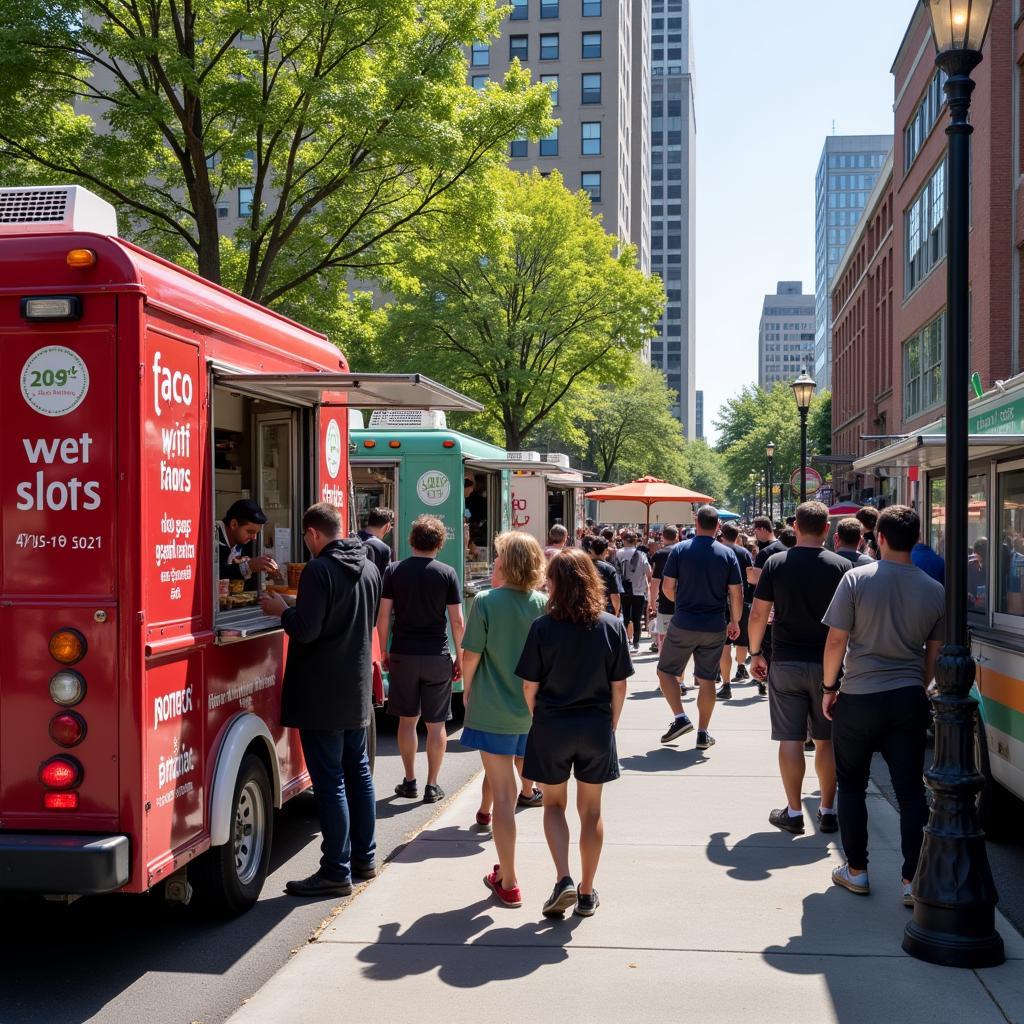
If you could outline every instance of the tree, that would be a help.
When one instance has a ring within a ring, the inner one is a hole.
[[[597,385],[623,377],[632,357],[653,334],[664,303],[660,280],[647,278],[636,266],[635,248],[605,232],[598,218],[592,217],[588,195],[566,191],[557,172],[545,178],[535,171],[525,176],[502,167],[489,171],[487,192],[473,218],[445,222],[431,240],[412,247],[400,277],[389,282],[396,296],[386,343],[377,353],[380,368],[424,370],[458,387],[487,405],[476,426],[512,449],[521,449],[526,438],[546,421],[568,442],[579,445],[584,438],[579,422],[589,417],[585,406]]]
[[[832,397],[830,391],[824,391],[812,404],[808,417],[808,442],[809,450],[820,455],[830,455],[832,451]]]
[[[738,396],[728,400],[719,411],[715,426],[719,433],[718,450],[721,454],[727,483],[727,495],[730,503],[739,505],[752,494],[750,473],[760,475],[766,465],[766,446],[770,441],[776,443],[773,465],[774,482],[788,488],[789,475],[800,466],[800,442],[799,413],[790,388],[784,384],[778,384],[769,391],[757,386],[746,386]],[[810,425],[824,421],[823,405],[830,404],[830,396],[826,393],[815,397],[809,412],[808,455],[816,454]]]
[[[684,469],[680,482],[691,489],[707,495],[722,503],[727,496],[727,482],[721,455],[703,441],[693,440],[685,443],[683,454]]]
[[[478,91],[467,86],[464,46],[497,33],[502,15],[489,0],[373,0],[223,0],[203,4],[190,0],[5,0],[0,22],[0,157],[6,183],[73,181],[93,189],[118,206],[130,238],[261,303],[299,311],[345,302],[345,278],[375,278],[424,222],[453,211],[474,192],[488,167],[503,161],[506,142],[522,132],[535,136],[550,130],[548,87],[529,87],[529,73],[515,66],[502,84]],[[249,190],[245,225],[230,239],[220,236],[217,205],[241,187]]]

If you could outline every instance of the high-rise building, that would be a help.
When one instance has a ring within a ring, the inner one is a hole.
[[[700,441],[705,441],[704,426],[704,394],[703,390],[695,390],[695,425],[696,439]]]
[[[679,394],[673,411],[687,437],[697,437],[695,382],[695,175],[696,135],[692,23],[689,0],[653,0],[651,18],[651,249],[652,271],[661,277],[666,291],[666,309],[651,347],[651,364],[663,370],[670,388]]]
[[[640,269],[650,270],[650,238],[645,226],[649,191],[647,150],[649,109],[647,25],[651,0],[513,0],[498,37],[491,43],[476,43],[469,51],[469,82],[476,88],[484,88],[489,81],[501,82],[513,59],[531,69],[533,80],[553,85],[553,116],[561,122],[551,135],[534,143],[523,137],[509,144],[509,167],[522,171],[537,167],[543,174],[558,169],[568,189],[589,191],[594,213],[601,214],[605,230],[637,245]]]
[[[831,288],[835,272],[864,210],[893,142],[892,135],[833,136],[826,137],[817,171],[815,185],[815,347],[812,371],[819,390],[831,389],[832,372],[831,313]]]
[[[758,340],[758,382],[761,387],[769,389],[780,381],[790,382],[798,376],[802,367],[810,371],[815,351],[815,295],[803,294],[803,283],[799,281],[779,281],[776,294],[769,294],[764,297]]]

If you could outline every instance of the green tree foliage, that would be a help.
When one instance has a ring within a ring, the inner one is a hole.
[[[788,483],[790,475],[800,464],[800,418],[791,390],[786,384],[779,384],[769,391],[753,385],[744,388],[739,395],[728,400],[719,411],[715,426],[719,434],[718,450],[721,454],[727,487],[727,498],[732,504],[739,505],[753,494],[749,478],[751,473],[759,474],[764,470],[766,461],[766,446],[770,441],[776,444],[773,468],[774,481]],[[830,421],[830,394],[815,395],[809,412],[808,427],[808,455],[825,454],[817,446],[822,436],[812,434],[810,425]]]
[[[523,132],[535,137],[551,129],[548,87],[529,85],[529,73],[515,66],[503,82],[476,92],[466,84],[465,45],[497,33],[502,12],[489,0],[379,0],[223,0],[201,3],[190,0],[0,0],[0,165],[5,183],[75,182],[89,187],[117,205],[126,236],[264,304],[315,320],[339,330],[365,322],[366,309],[347,305],[346,278],[376,278],[426,222],[452,213],[475,192],[489,166],[503,162],[507,140]],[[233,238],[219,234],[217,205],[227,201],[235,214],[239,187],[252,188],[251,212]]]
[[[686,487],[712,497],[720,504],[724,504],[728,490],[722,455],[702,440],[686,441],[683,453],[684,469],[681,480],[677,481]]]
[[[556,171],[546,179],[536,171],[524,176],[502,167],[491,170],[475,216],[445,223],[429,241],[421,238],[409,253],[403,274],[388,282],[396,294],[388,336],[375,354],[378,368],[423,370],[473,395],[487,407],[472,427],[517,450],[545,422],[569,443],[579,446],[584,439],[580,424],[590,418],[588,406],[598,385],[621,379],[633,355],[653,333],[663,305],[662,284],[637,270],[635,250],[607,233],[591,213],[588,195],[568,192]]]
[[[812,405],[808,417],[808,447],[810,452],[821,455],[830,455],[832,451],[832,397],[830,391],[824,391]]]

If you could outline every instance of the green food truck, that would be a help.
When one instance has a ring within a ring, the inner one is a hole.
[[[395,410],[374,411],[367,429],[352,429],[350,436],[353,507],[358,525],[362,526],[370,509],[384,506],[395,512],[396,527],[388,539],[397,559],[410,555],[408,536],[411,523],[421,514],[433,514],[445,523],[448,537],[438,559],[453,567],[463,582],[464,609],[467,616],[475,595],[490,586],[494,536],[511,526],[510,464],[504,449],[448,428],[443,411]]]

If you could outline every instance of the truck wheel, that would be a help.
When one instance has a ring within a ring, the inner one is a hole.
[[[200,906],[219,916],[235,916],[249,910],[257,901],[268,871],[273,831],[273,806],[270,780],[263,762],[255,754],[246,754],[240,766],[233,793],[231,834],[227,843],[212,848],[195,862],[193,882]]]
[[[377,742],[377,726],[376,713],[371,711],[370,720],[367,731],[367,750],[370,770],[372,775],[374,770]]]

